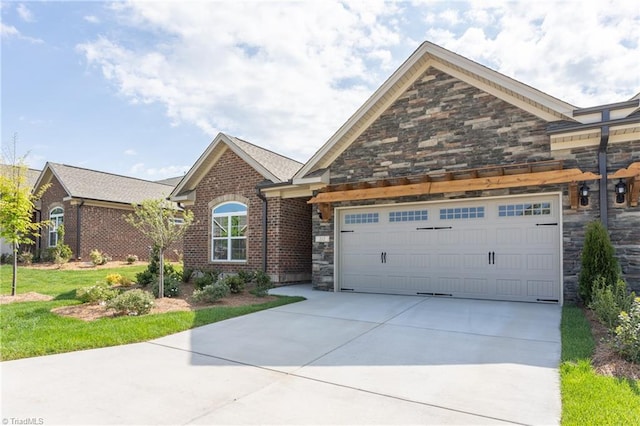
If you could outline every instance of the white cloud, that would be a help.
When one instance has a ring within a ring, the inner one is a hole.
[[[191,166],[179,166],[171,165],[163,167],[148,167],[143,163],[137,163],[130,168],[129,172],[132,176],[136,176],[142,179],[151,180],[159,180],[174,177],[182,176],[187,173]]]
[[[136,43],[105,37],[77,46],[89,62],[99,68],[107,80],[111,81],[122,95],[137,103],[159,103],[165,106],[167,115],[174,124],[186,123],[195,124],[212,137],[219,131],[225,131],[305,161],[378,86],[388,74],[379,72],[378,67],[389,67],[392,62],[390,50],[402,41],[392,16],[397,7],[393,3],[361,1],[344,3],[328,2],[246,3],[242,2],[207,3],[189,3],[189,8],[174,2],[116,4],[112,5],[126,29],[137,32]],[[148,34],[161,37],[149,42]]]
[[[36,38],[31,37],[22,35],[19,30],[15,27],[11,25],[7,25],[1,22],[0,23],[0,36],[6,39],[11,38],[27,41],[31,43],[38,44],[43,43],[43,40]]]
[[[19,4],[16,9],[19,16],[24,22],[34,22],[34,18],[32,13],[27,6],[23,4]]]
[[[88,16],[84,16],[83,19],[88,22],[93,24],[97,24],[100,23],[100,19],[97,17],[93,15],[86,15]]]
[[[137,152],[133,149],[128,149],[124,151],[124,154],[129,156],[133,156],[137,155]]]
[[[463,16],[467,27],[461,34],[446,25],[435,26],[427,31],[428,37],[434,42],[549,94],[581,107],[627,100],[640,88],[640,32],[637,28],[640,17],[640,9],[632,2],[601,1],[597,2],[473,2]],[[425,20],[431,22],[430,15],[425,14]]]

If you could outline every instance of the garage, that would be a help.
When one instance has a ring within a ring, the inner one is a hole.
[[[337,290],[345,291],[487,299],[534,302],[559,303],[561,299],[561,236],[560,193],[491,198],[451,200],[426,203],[412,203],[336,209],[337,266]]]

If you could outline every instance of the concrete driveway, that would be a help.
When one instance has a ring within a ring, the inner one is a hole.
[[[47,424],[502,424],[558,424],[561,412],[558,370],[560,351],[560,306],[551,305],[402,296],[315,292],[308,286],[292,286],[276,289],[275,293],[306,296],[306,301],[213,324],[144,343],[5,362],[1,363],[3,424],[17,424],[26,418]]]

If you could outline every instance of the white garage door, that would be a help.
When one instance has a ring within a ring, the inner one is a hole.
[[[560,298],[560,234],[559,197],[555,195],[532,195],[494,199],[417,204],[398,204],[390,206],[338,210],[338,287],[343,291],[404,294],[438,295],[458,297],[541,302],[558,302]]]

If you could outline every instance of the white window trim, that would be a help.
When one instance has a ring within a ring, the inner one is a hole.
[[[58,244],[58,238],[57,233],[59,225],[64,224],[64,209],[61,207],[55,207],[50,210],[49,215],[49,219],[52,223],[52,226],[50,226],[49,230],[48,247],[56,247]],[[51,244],[52,236],[55,236],[55,244],[53,245]],[[56,212],[57,209],[61,212]]]
[[[227,223],[231,223],[231,218],[234,216],[245,216],[247,219],[247,224],[244,226],[248,227],[248,207],[245,203],[237,201],[228,201],[216,205],[211,208],[211,226],[210,243],[211,247],[210,254],[210,261],[213,263],[238,263],[240,264],[248,262],[248,251],[246,234],[242,237],[234,237],[230,235],[226,237],[214,237],[214,224],[215,218],[225,217],[229,219]],[[230,259],[232,246],[231,241],[234,240],[245,240],[245,251],[246,255],[245,259]],[[216,240],[220,241],[225,240],[227,241],[227,259],[215,259],[214,254]],[[242,212],[217,213],[219,214],[214,213],[215,209],[228,204],[238,204],[244,206],[245,209],[244,214],[238,214]]]

